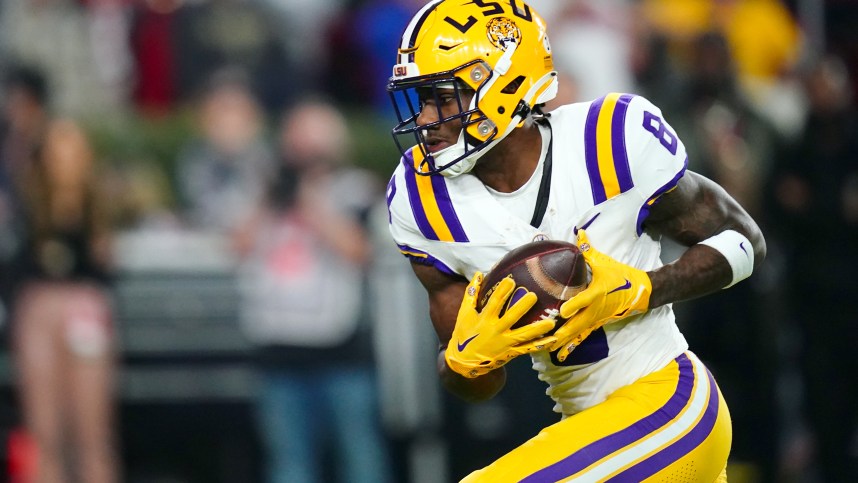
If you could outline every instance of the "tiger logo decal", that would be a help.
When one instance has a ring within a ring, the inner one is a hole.
[[[505,17],[494,17],[487,24],[487,36],[491,43],[502,51],[506,50],[510,41],[520,45],[521,39],[521,31],[514,21]]]

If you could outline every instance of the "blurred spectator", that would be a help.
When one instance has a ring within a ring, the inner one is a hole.
[[[258,215],[250,221],[238,244],[244,256],[242,321],[249,337],[257,344],[262,384],[259,405],[259,426],[267,452],[269,482],[275,483],[330,481],[381,483],[391,481],[391,469],[379,412],[375,367],[367,318],[365,272],[372,248],[365,224],[366,214],[381,197],[379,182],[364,171],[349,167],[350,143],[348,127],[342,114],[332,106],[315,100],[297,105],[285,115],[280,131],[281,170],[273,181],[267,202]],[[325,465],[330,449],[334,464]]]
[[[177,12],[175,37],[172,45],[180,99],[185,101],[201,89],[212,75],[226,66],[237,66],[248,73],[248,84],[266,111],[276,112],[308,87],[303,83],[311,81],[302,75],[303,66],[294,64],[284,50],[278,34],[280,28],[271,12],[260,7],[259,3],[249,0],[211,0],[204,2],[185,2]]]
[[[813,16],[812,20],[817,41],[814,45],[826,45],[816,50],[817,55],[826,48],[831,52],[836,52],[846,65],[852,79],[851,96],[858,96],[858,31],[855,27],[858,23],[858,10],[854,2],[847,1],[820,2],[802,2],[801,4],[805,9],[812,8],[809,15]]]
[[[165,114],[182,106],[205,88],[210,77],[227,66],[237,66],[248,73],[247,83],[266,112],[275,112],[312,84],[313,80],[304,74],[305,69],[290,58],[280,39],[280,30],[286,27],[278,22],[281,18],[255,0],[213,0],[191,2],[183,0],[146,0],[136,3],[130,29],[131,44],[137,74],[133,96],[137,105],[146,114]]]
[[[772,82],[794,67],[799,58],[801,43],[801,33],[791,13],[781,0],[643,0],[644,13],[653,25],[674,40],[687,42],[708,31],[719,31],[724,35],[736,60],[736,71],[741,83],[749,81]]]
[[[704,298],[687,302],[676,308],[688,322],[680,326],[688,341],[717,377],[722,391],[728,400],[742,401],[730,407],[734,428],[728,473],[743,481],[773,481],[779,435],[775,410],[775,382],[778,369],[777,332],[764,306],[759,281],[766,269],[764,264],[751,282]],[[684,140],[688,153],[688,167],[716,181],[757,219],[762,219],[762,194],[775,157],[780,151],[782,141],[771,124],[754,110],[740,86],[729,44],[718,31],[702,34],[693,43],[694,49],[689,56],[689,72],[682,88],[673,95],[679,100],[671,117],[671,123]]]
[[[40,140],[48,117],[47,103],[48,97],[47,85],[43,75],[38,70],[15,66],[3,75],[1,92],[2,110],[0,114],[0,332],[4,353],[8,353],[10,310],[12,300],[14,257],[21,247],[24,228],[18,189],[22,170],[30,160],[31,156]],[[14,450],[16,442],[23,443],[23,448],[32,447],[25,433],[18,431],[20,438],[11,433],[8,439],[9,467],[10,478],[14,478],[16,470],[19,474],[31,474],[32,451],[18,451],[17,455],[23,457],[16,460]],[[20,413],[14,387],[4,387],[4,404],[0,405],[0,418],[4,431],[20,424]]]
[[[274,154],[265,137],[265,118],[242,70],[226,69],[213,75],[197,106],[196,116],[200,132],[198,137],[187,142],[179,154],[176,165],[178,192],[185,220],[194,228],[224,232],[232,231],[240,220],[246,219],[262,200],[267,182],[273,175],[275,168]]]
[[[133,65],[130,44],[130,26],[132,6],[137,0],[84,0],[87,10],[89,41],[101,96],[109,109],[126,109],[130,96],[129,84],[133,74]]]
[[[662,109],[666,114],[672,116],[679,111],[680,100],[678,94],[684,81],[682,69],[670,49],[669,39],[646,19],[642,12],[642,6],[639,2],[632,7],[630,15],[635,19],[631,23],[629,62],[635,85],[634,92],[647,98]]]
[[[782,0],[642,0],[641,16],[658,32],[670,41],[672,54],[684,60],[693,55],[696,39],[708,32],[716,32],[724,37],[732,56],[739,89],[747,96],[750,104],[785,134],[792,134],[797,127],[801,114],[799,90],[791,79],[802,53],[804,38],[797,22]]]
[[[120,480],[115,431],[115,345],[111,303],[108,291],[110,263],[110,222],[104,215],[106,202],[100,196],[95,160],[86,134],[73,121],[57,120],[49,123],[38,151],[23,169],[20,190],[26,223],[25,240],[14,261],[13,350],[21,406],[26,430],[35,442],[38,463],[33,481],[45,483],[80,481],[91,483],[113,483]]]
[[[129,41],[135,67],[135,78],[133,84],[133,99],[138,109],[145,115],[164,115],[176,108],[179,95],[178,78],[178,61],[176,53],[176,13],[184,0],[145,0],[135,3],[129,29]]]
[[[111,215],[118,230],[154,230],[163,229],[170,230],[180,227],[183,223],[173,208],[173,193],[171,181],[158,165],[150,160],[142,160],[127,162],[115,162],[106,172],[104,176],[105,193],[111,200]]]
[[[299,75],[290,76],[289,88],[293,91],[291,99],[298,99],[297,95],[318,87],[323,81],[323,76],[330,60],[330,56],[340,56],[340,52],[328,52],[326,44],[330,26],[341,14],[348,0],[251,0],[262,5],[273,14],[276,21],[275,30],[282,44],[282,49],[287,56],[289,65],[299,67]],[[372,35],[369,31],[364,35]],[[353,41],[361,41],[360,37]]]
[[[804,85],[809,104],[803,135],[789,150],[790,155],[777,168],[773,181],[771,218],[777,221],[777,236],[787,251],[788,312],[794,315],[800,327],[806,416],[816,441],[815,464],[826,483],[858,481],[858,365],[853,353],[858,334],[854,304],[858,296],[858,285],[852,282],[858,261],[858,111],[851,93],[850,78],[841,58],[829,55],[821,58],[810,67],[804,78]]]
[[[687,77],[682,88],[673,95],[681,100],[672,122],[678,131],[685,133],[683,138],[689,153],[689,167],[717,181],[754,216],[760,216],[760,189],[772,166],[774,157],[782,141],[776,130],[768,120],[758,114],[739,85],[731,48],[722,34],[714,31],[699,36],[694,42]]]
[[[127,100],[127,81],[131,68],[127,39],[127,22],[123,0],[90,0],[87,6],[76,0],[5,0],[0,19],[0,59],[37,66],[45,73],[53,93],[52,106],[60,113],[83,118],[112,113],[125,107]]]
[[[9,263],[13,254],[19,249],[22,233],[18,186],[21,171],[25,167],[41,138],[48,118],[48,88],[46,80],[40,71],[26,67],[12,67],[3,80],[3,110],[0,119],[0,302],[4,307],[1,319],[5,322],[5,313],[8,308],[11,276]]]
[[[420,0],[368,0],[359,2],[331,24],[328,42],[330,62],[327,74],[328,82],[327,89],[340,103],[355,104],[368,107],[378,112],[394,116],[388,92],[384,89],[391,74],[390,53],[396,51],[400,39],[402,26],[407,24],[414,11],[427,2]]]

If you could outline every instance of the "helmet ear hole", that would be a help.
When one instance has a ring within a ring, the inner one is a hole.
[[[519,88],[526,79],[524,75],[520,75],[514,79],[507,84],[501,91],[502,93],[507,94],[512,94],[516,93]]]

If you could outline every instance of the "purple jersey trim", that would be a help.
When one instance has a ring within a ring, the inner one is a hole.
[[[594,331],[581,342],[569,355],[562,363],[557,357],[558,350],[550,353],[550,357],[553,364],[559,366],[570,366],[594,363],[606,358],[609,354],[609,348],[606,334],[604,328],[600,327]]]
[[[576,226],[573,228],[573,232],[577,237],[579,230],[584,230],[588,229],[591,224],[598,218],[601,213],[600,211],[599,213],[597,213],[588,220],[581,226],[580,227]]]
[[[386,192],[386,204],[388,212],[388,221],[390,225],[392,222],[392,213],[390,208],[392,201],[395,196],[396,192],[395,176],[389,180]]]
[[[400,251],[405,257],[414,262],[423,265],[432,266],[446,274],[459,276],[460,275],[445,264],[425,251],[419,250],[403,244],[397,244]]]
[[[688,163],[688,157],[684,161],[683,166],[677,174],[667,183],[658,189],[654,194],[650,196],[646,203],[640,208],[637,219],[636,226],[637,235],[640,236],[643,232],[643,223],[649,215],[651,207],[658,202],[660,197],[667,192],[675,188],[680,180],[684,175],[687,169]]]
[[[588,467],[593,463],[645,437],[669,423],[680,414],[690,401],[694,385],[695,376],[692,364],[687,355],[683,354],[675,359],[679,367],[679,375],[677,387],[674,393],[665,404],[646,417],[623,429],[581,448],[571,455],[550,466],[528,476],[520,481],[530,483],[559,481],[569,477]],[[716,391],[710,398],[718,396]]]

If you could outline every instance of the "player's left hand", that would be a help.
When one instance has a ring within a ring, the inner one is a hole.
[[[587,288],[560,306],[560,316],[567,320],[554,334],[557,340],[548,350],[557,351],[557,358],[561,362],[592,332],[607,323],[644,312],[648,309],[649,301],[652,288],[650,278],[646,272],[619,262],[593,248],[584,230],[578,230],[578,246],[585,260],[592,272],[592,279]]]

